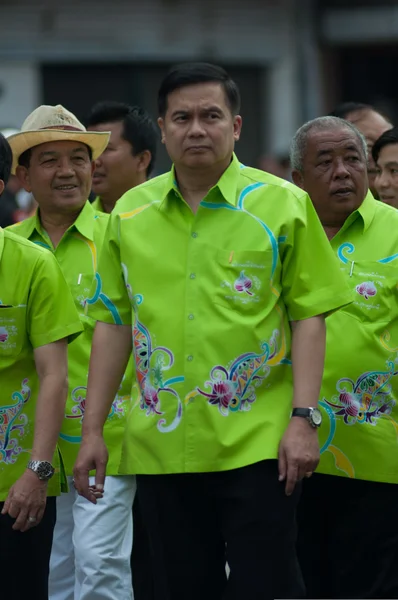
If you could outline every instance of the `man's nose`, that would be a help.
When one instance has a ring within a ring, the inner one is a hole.
[[[334,177],[339,178],[345,178],[350,176],[349,170],[348,169],[344,161],[342,160],[338,160],[335,164],[334,173]]]
[[[205,131],[200,119],[196,118],[193,118],[191,122],[189,130],[189,134],[193,136],[198,136],[205,135]]]

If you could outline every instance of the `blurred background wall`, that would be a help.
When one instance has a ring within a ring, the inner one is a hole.
[[[107,98],[144,105],[156,118],[156,93],[161,78],[173,63],[190,60],[208,60],[225,66],[240,86],[242,97],[243,134],[237,150],[240,161],[257,166],[262,156],[286,157],[292,134],[304,121],[331,110],[337,102],[349,100],[372,103],[389,114],[394,121],[397,115],[398,78],[395,74],[398,55],[398,3],[380,0],[239,0],[86,0],[70,0],[64,3],[53,0],[0,0],[0,128],[19,128],[27,114],[41,103],[64,105],[83,120],[93,102]],[[158,174],[170,165],[162,149],[157,167]]]

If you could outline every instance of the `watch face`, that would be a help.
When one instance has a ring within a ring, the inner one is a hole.
[[[315,426],[319,427],[321,425],[322,421],[322,415],[319,409],[315,408],[312,411],[311,418]]]
[[[48,479],[53,475],[54,471],[53,467],[52,467],[51,463],[44,461],[38,465],[37,470],[37,474],[40,478],[44,479]]]

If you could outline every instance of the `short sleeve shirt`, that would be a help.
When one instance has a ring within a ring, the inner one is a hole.
[[[124,472],[149,474],[218,471],[236,468],[265,459],[276,457],[280,440],[289,420],[292,404],[291,333],[289,321],[304,319],[336,309],[352,299],[308,196],[293,185],[260,171],[242,166],[234,155],[229,167],[203,200],[195,215],[181,196],[172,171],[127,192],[119,201],[111,216],[100,260],[97,288],[88,312],[99,321],[132,325],[136,378],[134,400],[127,427],[122,462]]]
[[[321,393],[320,404],[323,414],[323,423],[320,429],[321,459],[318,469],[321,473],[381,482],[398,483],[398,229],[398,210],[375,200],[369,192],[360,208],[351,215],[331,243],[342,273],[354,295],[354,302],[331,316],[327,319],[327,348],[323,383]]]
[[[38,214],[9,228],[16,233],[40,246],[45,247],[53,253],[60,266],[71,291],[77,309],[84,326],[84,333],[68,347],[69,379],[69,389],[65,415],[59,443],[67,475],[72,475],[73,468],[81,442],[81,428],[84,415],[90,355],[95,321],[84,314],[86,299],[89,294],[96,272],[98,255],[102,245],[108,221],[108,215],[96,212],[88,200],[73,226],[69,228],[55,249],[46,231],[42,228]],[[104,428],[106,442],[108,446],[110,457],[107,470],[108,475],[114,475],[118,473],[125,422],[125,415],[130,398],[132,376],[130,363],[118,393],[113,402],[111,411]]]
[[[57,262],[49,252],[5,230],[0,229],[0,433],[0,501],[4,501],[10,488],[23,473],[29,460],[34,438],[36,403],[39,389],[39,383],[34,360],[34,349],[67,337],[72,339],[83,329],[67,285]],[[58,451],[53,461],[57,472],[48,484],[48,495],[59,495],[61,482]]]

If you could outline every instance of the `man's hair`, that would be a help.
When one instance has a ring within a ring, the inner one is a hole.
[[[382,117],[388,122],[391,122],[389,117],[385,114],[373,106],[365,103],[353,102],[344,102],[337,105],[334,109],[328,116],[333,116],[338,117],[343,119],[347,119],[348,115],[356,112],[357,113],[374,112],[378,114]]]
[[[346,119],[349,114],[355,112],[359,112],[372,111],[379,112],[370,105],[364,103],[352,102],[342,102],[335,107],[334,110],[329,113],[329,116],[333,116],[338,117],[342,119]]]
[[[386,145],[398,144],[398,127],[394,127],[389,130],[385,132],[377,139],[372,148],[372,152],[373,160],[377,163],[381,151]]]
[[[180,64],[171,68],[161,83],[158,94],[158,110],[159,116],[164,117],[167,111],[168,105],[168,96],[174,91],[186,86],[202,83],[218,83],[222,85],[231,112],[234,116],[238,114],[240,110],[240,93],[237,85],[229,75],[222,67],[208,63],[197,62]]]
[[[121,102],[111,101],[102,101],[97,103],[93,106],[85,124],[87,128],[93,126],[105,123],[112,123],[121,122],[123,126],[122,138],[132,145],[132,154],[134,156],[147,150],[151,153],[151,158],[146,173],[148,177],[153,170],[156,158],[158,138],[158,132],[154,122],[146,110],[137,106],[132,106]]]
[[[338,130],[344,129],[352,131],[358,139],[363,155],[365,162],[367,159],[367,145],[364,137],[352,123],[338,117],[330,116],[324,116],[311,120],[298,129],[291,142],[290,157],[291,169],[303,173],[303,165],[307,142],[308,134],[311,132]]]
[[[13,159],[12,151],[9,143],[7,139],[0,133],[0,180],[4,181],[5,186],[8,182],[11,172],[12,165]]]
[[[29,170],[32,153],[33,147],[28,149],[24,152],[18,157],[18,165],[24,167]],[[90,162],[92,159],[92,153],[93,155],[92,148],[85,144],[83,145],[86,146],[89,156]],[[67,141],[71,141],[73,140],[69,140]]]

